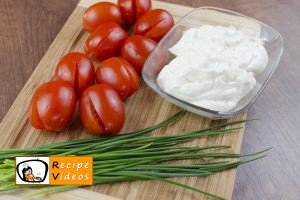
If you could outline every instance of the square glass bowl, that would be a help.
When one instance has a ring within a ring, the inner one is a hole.
[[[151,88],[158,94],[170,102],[184,109],[202,116],[214,119],[228,118],[246,110],[256,99],[261,93],[267,84],[278,65],[281,56],[283,51],[283,43],[281,35],[275,30],[269,26],[261,22],[238,13],[218,8],[210,7],[202,7],[194,9],[177,22],[174,26],[157,45],[146,61],[142,72],[142,76],[147,85]],[[235,108],[228,112],[220,112],[197,106],[175,97],[163,91],[157,83],[157,77],[162,68],[171,61],[175,57],[167,50],[175,45],[182,35],[185,30],[192,27],[198,27],[203,25],[215,25],[228,26],[232,25],[245,32],[259,38],[264,42],[264,46],[267,51],[269,58],[268,64],[265,70],[260,74],[256,76],[257,83],[254,89],[242,99],[240,100]]]

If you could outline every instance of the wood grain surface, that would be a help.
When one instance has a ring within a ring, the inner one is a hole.
[[[43,200],[84,200],[82,199],[90,200],[88,199],[97,200],[121,200],[121,199],[106,195],[101,193],[88,190],[82,188],[78,188],[78,189],[71,190],[57,193],[45,196],[42,197]],[[0,200],[22,200],[26,199],[26,195],[31,195],[32,191],[28,189],[27,190],[16,193],[9,193],[0,195]],[[39,196],[31,200],[39,200],[42,198]]]
[[[239,168],[233,199],[298,199],[300,195],[300,169],[299,152],[300,136],[298,132],[300,125],[299,115],[300,107],[298,103],[300,99],[299,59],[300,33],[299,15],[300,2],[296,0],[281,1],[277,0],[265,0],[261,1],[245,0],[205,0],[201,1],[185,0],[168,0],[172,2],[195,7],[209,5],[234,10],[258,19],[274,27],[282,33],[284,40],[285,51],[278,69],[268,86],[256,103],[249,110],[249,118],[258,118],[261,120],[247,124],[242,151],[246,152],[258,150],[267,146],[274,146],[272,154],[266,159]],[[0,74],[1,78],[0,91],[0,118],[2,119],[43,55],[78,2],[74,0],[0,0]]]

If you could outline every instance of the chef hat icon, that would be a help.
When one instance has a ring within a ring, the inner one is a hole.
[[[23,169],[24,168],[28,168],[28,162],[27,164],[26,162],[22,164]]]

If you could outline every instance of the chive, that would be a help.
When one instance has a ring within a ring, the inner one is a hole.
[[[155,125],[141,130],[107,137],[82,139],[22,149],[0,149],[0,192],[23,189],[22,185],[15,185],[14,181],[15,177],[15,165],[14,158],[17,156],[38,156],[61,155],[89,155],[93,156],[93,178],[94,184],[106,184],[123,181],[146,180],[154,180],[168,183],[205,195],[210,198],[219,199],[223,198],[193,187],[169,180],[168,178],[176,177],[207,176],[265,157],[265,153],[271,148],[251,154],[241,154],[229,153],[224,151],[231,148],[230,146],[215,145],[207,146],[180,146],[180,144],[199,138],[225,134],[236,131],[243,127],[227,128],[228,126],[242,124],[246,120],[234,121],[225,123],[185,133],[161,136],[151,136],[150,133],[158,129],[166,126],[174,122],[185,115],[185,111],[180,111],[169,118]],[[82,186],[58,186],[39,188],[34,190],[30,197],[43,195],[72,189],[77,188]],[[192,163],[171,163],[179,160],[190,160]],[[239,159],[249,157],[246,161]]]

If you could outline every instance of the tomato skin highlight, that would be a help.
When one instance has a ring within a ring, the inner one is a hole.
[[[127,38],[127,34],[123,28],[119,25],[113,22],[109,22],[101,25],[90,34],[85,43],[85,53],[86,55],[90,55],[94,58],[100,61],[110,57],[117,56],[119,55],[121,46]]]
[[[133,0],[118,0],[118,5],[120,8],[122,14],[122,18],[125,23],[129,24],[133,24],[135,20],[133,4]]]
[[[118,0],[118,6],[119,6],[121,10],[122,16],[123,21],[128,24],[134,24],[136,21],[138,19],[144,14],[148,11],[151,10],[152,5],[151,0]]]
[[[119,7],[113,3],[109,2],[101,2],[94,4],[85,10],[83,18],[83,24],[86,31],[91,32],[95,30],[98,26],[107,22],[114,22],[118,24],[120,24],[121,20],[121,11]]]
[[[155,48],[156,44],[156,42],[144,36],[136,35],[129,37],[124,43],[121,50],[121,57],[128,61],[134,67],[138,74],[142,74],[141,73],[144,63],[153,49]]]
[[[174,23],[173,17],[172,16],[168,11],[161,9],[155,9],[149,11],[140,18],[139,19],[134,26],[134,34],[137,35],[143,35],[157,42],[159,42],[168,31],[173,27]]]
[[[33,95],[29,110],[29,121],[33,127],[46,131],[51,132],[56,132],[60,131],[66,127],[70,121],[74,113],[76,105],[76,95],[75,91],[69,83],[62,81],[51,81],[40,86]]]
[[[110,85],[121,97],[124,100],[128,98],[131,95],[138,89],[139,85],[139,77],[137,73],[131,64],[125,60],[119,57],[111,57],[101,62],[96,71],[96,79],[97,83],[104,83]]]
[[[150,0],[135,0],[136,10],[136,20],[137,20],[142,16],[148,11],[151,10],[152,6],[152,1]]]
[[[92,86],[91,86],[84,91],[80,99],[79,106],[79,113],[81,121],[85,128],[91,132],[97,135],[101,135],[116,134],[122,129],[124,123],[125,117],[125,111],[123,103],[120,97],[114,89],[110,86],[106,84],[97,84]]]
[[[77,94],[78,98],[80,96],[85,89],[94,84],[95,78],[95,71],[94,66],[90,59],[85,54],[78,52],[71,52],[62,57],[56,68],[55,73],[55,79],[58,80],[65,81],[71,84],[75,90]]]

